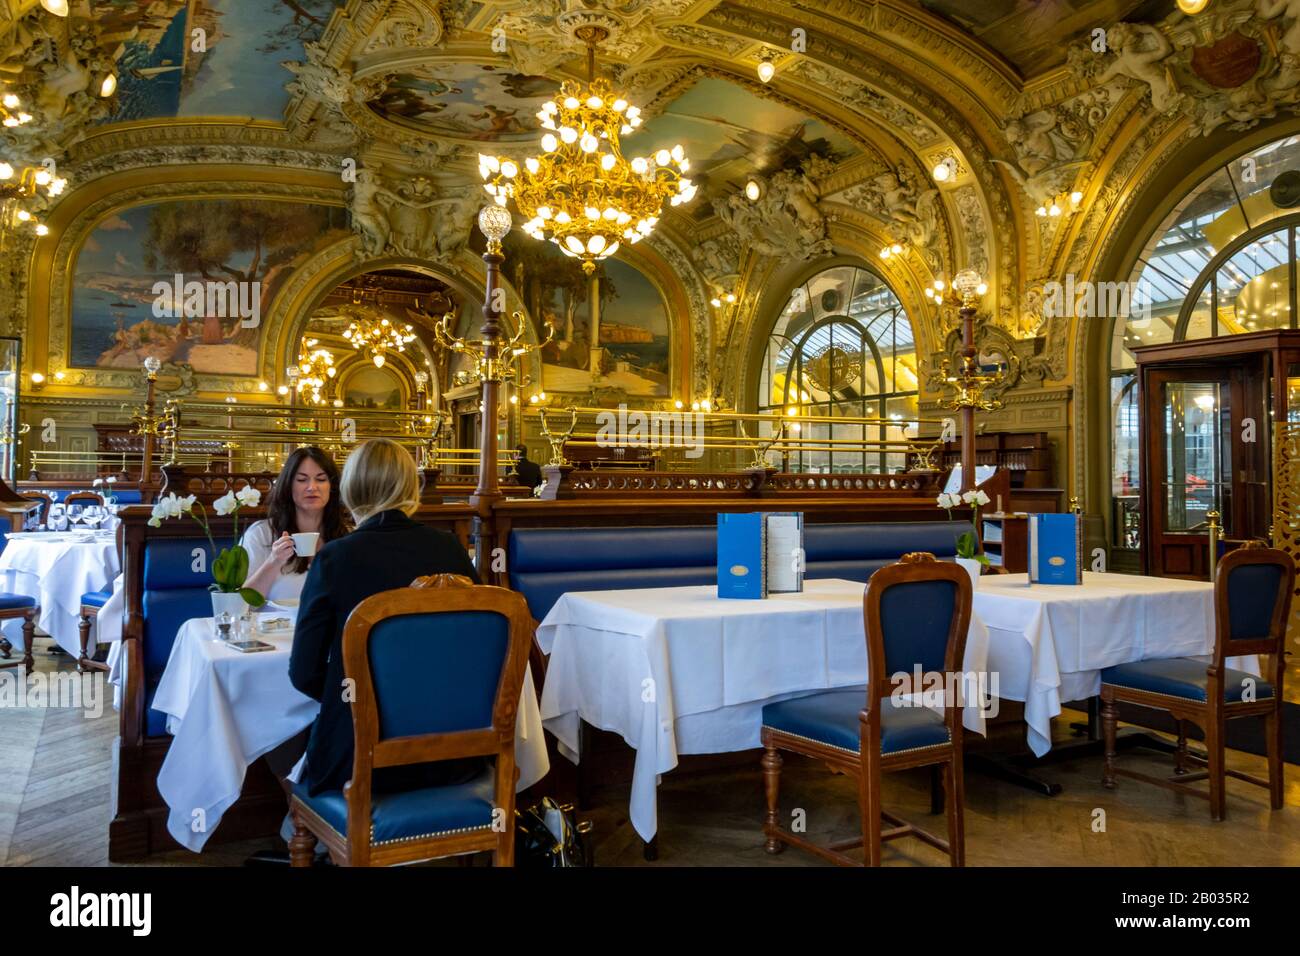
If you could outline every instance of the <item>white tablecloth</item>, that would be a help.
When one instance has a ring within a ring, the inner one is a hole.
[[[657,830],[656,788],[658,775],[675,768],[679,754],[728,752],[760,747],[761,711],[764,704],[832,688],[864,686],[868,675],[862,604],[864,585],[847,580],[807,580],[804,593],[774,595],[763,601],[718,600],[715,586],[565,593],[537,629],[540,646],[550,657],[541,706],[543,720],[569,759],[579,760],[579,720],[618,734],[636,751],[629,818],[642,838],[650,840]],[[985,672],[988,641],[982,625],[973,624],[968,636],[964,666],[967,672]],[[966,728],[983,733],[983,716],[976,706],[967,706],[962,719]]]
[[[982,576],[973,597],[973,613],[989,630],[988,666],[1002,698],[1024,702],[1029,747],[1040,757],[1051,747],[1051,719],[1060,713],[1062,701],[1084,700],[1100,693],[1100,669],[1137,660],[1209,655],[1214,649],[1213,584],[1176,579],[1085,572],[1082,586],[1029,584],[1027,574]],[[1233,666],[1253,669],[1253,661],[1234,661]]]
[[[292,643],[291,632],[257,637],[275,645],[277,650],[243,654],[213,640],[215,627],[211,617],[187,621],[177,636],[152,706],[168,715],[167,728],[174,738],[158,777],[158,789],[169,807],[168,830],[179,843],[198,853],[226,811],[239,797],[248,765],[313,723],[320,704],[294,690],[288,677],[288,659]],[[545,776],[549,765],[531,673],[526,673],[517,719],[516,750],[520,791]]]
[[[114,532],[26,532],[10,535],[0,559],[0,590],[32,596],[39,602],[41,609],[36,625],[72,655],[80,656],[79,619],[82,594],[105,588],[121,574]],[[21,621],[11,620],[4,623],[4,633],[13,644],[22,648]],[[96,630],[92,625],[91,640],[96,641]]]

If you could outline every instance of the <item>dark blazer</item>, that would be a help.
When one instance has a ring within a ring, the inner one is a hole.
[[[321,710],[312,727],[306,751],[306,766],[301,779],[310,794],[339,789],[351,778],[354,750],[354,735],[350,704],[343,699],[342,635],[348,615],[363,600],[382,591],[406,587],[417,577],[441,573],[461,574],[478,582],[478,577],[464,547],[449,533],[420,525],[399,510],[389,510],[367,519],[350,534],[326,544],[313,560],[304,583],[289,664],[290,681],[300,692],[322,702]]]
[[[514,470],[516,478],[520,485],[530,488],[535,488],[544,482],[540,466],[525,457],[521,457],[516,461]]]

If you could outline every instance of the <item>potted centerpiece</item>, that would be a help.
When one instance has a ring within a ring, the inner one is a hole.
[[[971,528],[956,537],[957,563],[965,569],[970,577],[973,590],[977,585],[982,566],[990,563],[988,557],[979,551],[979,538],[978,534],[980,507],[988,504],[990,500],[987,494],[980,490],[970,490],[963,494],[942,492],[937,499],[938,506],[945,509],[948,513],[949,521],[953,520],[952,509],[964,504],[971,506]]]
[[[231,546],[218,551],[209,526],[206,510],[193,494],[181,499],[173,492],[154,503],[149,525],[158,528],[164,519],[189,515],[203,530],[216,556],[211,566],[212,583],[208,586],[212,596],[214,618],[220,618],[224,611],[234,618],[242,615],[248,605],[258,607],[265,603],[265,598],[257,591],[243,586],[249,570],[249,555],[239,543],[238,512],[243,507],[256,507],[260,502],[261,492],[249,485],[237,491],[232,491],[213,502],[213,510],[219,515],[233,515],[235,520]]]

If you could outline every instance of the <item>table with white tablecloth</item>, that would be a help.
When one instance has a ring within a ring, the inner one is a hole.
[[[226,811],[239,798],[248,765],[312,724],[320,704],[300,693],[291,685],[287,669],[293,632],[258,633],[256,638],[276,646],[272,651],[241,653],[214,639],[215,626],[211,618],[190,619],[179,631],[151,706],[167,716],[167,729],[174,737],[158,776],[158,790],[169,806],[168,831],[179,843],[198,853]],[[550,768],[531,673],[526,671],[517,719],[516,752],[520,791],[541,779]]]
[[[37,627],[73,656],[80,655],[79,621],[82,594],[107,588],[121,572],[115,533],[110,531],[91,532],[27,532],[10,534],[0,558],[0,590],[32,596],[40,605]],[[23,647],[20,621],[7,621],[3,628],[5,636],[16,646]]]
[[[1209,582],[1119,574],[1084,572],[1082,585],[1029,584],[1027,574],[982,576],[973,596],[973,616],[989,630],[989,676],[996,679],[1000,698],[1024,702],[1028,745],[1040,757],[1051,748],[1051,719],[1060,713],[1062,702],[1088,699],[1099,693],[1101,668],[1142,660],[1202,656],[1214,652],[1214,589]],[[1254,661],[1234,661],[1234,666],[1253,670]]]
[[[863,585],[844,579],[806,580],[803,593],[777,594],[763,600],[718,599],[715,586],[565,593],[538,626],[538,642],[550,658],[541,706],[544,723],[569,759],[579,760],[580,721],[620,734],[636,751],[630,813],[632,824],[644,839],[651,840],[657,829],[656,788],[658,776],[675,768],[679,754],[729,752],[759,747],[763,705],[832,688],[865,686],[868,674],[863,614]],[[987,637],[981,625],[975,623],[968,634],[964,670],[976,674],[986,671]],[[963,710],[963,725],[982,734],[983,715],[974,703]]]

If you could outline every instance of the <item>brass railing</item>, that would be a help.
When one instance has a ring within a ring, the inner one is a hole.
[[[696,452],[695,458],[706,452],[748,452],[752,460],[742,463],[747,469],[773,466],[769,453],[788,461],[788,456],[802,452],[826,452],[880,455],[914,456],[914,470],[939,469],[940,438],[901,437],[895,438],[836,438],[805,435],[802,430],[808,425],[873,428],[946,424],[943,419],[897,418],[720,412],[715,411],[615,409],[572,405],[559,408],[528,409],[524,415],[537,421],[542,435],[552,447],[551,464],[566,464],[563,447],[643,447],[676,452]],[[614,416],[592,431],[579,429],[579,425],[600,416]],[[768,434],[749,434],[765,430]]]

